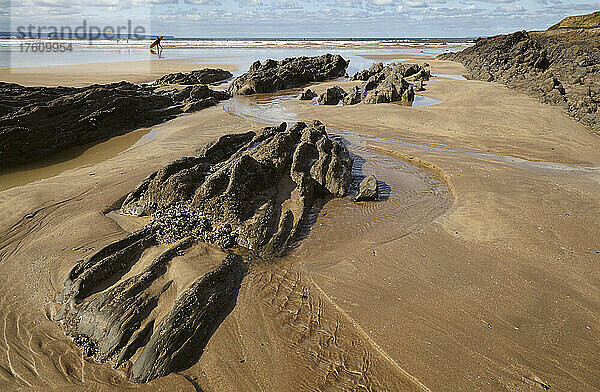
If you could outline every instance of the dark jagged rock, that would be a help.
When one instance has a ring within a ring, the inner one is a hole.
[[[422,67],[420,65],[416,64],[411,64],[407,66],[406,65],[402,72],[402,76],[405,77],[410,77],[417,74],[422,71],[424,71]]]
[[[299,57],[289,58],[279,61],[269,59],[262,63],[258,61],[252,64],[248,72],[236,78],[227,91],[233,95],[245,95],[272,92],[302,86],[311,82],[319,82],[343,76],[349,63],[338,55],[327,54],[322,56],[312,57]]]
[[[425,89],[424,84],[422,80],[419,80],[416,84],[415,90],[418,92],[425,91]]]
[[[222,69],[203,68],[205,69],[196,70],[189,72],[179,72],[165,75],[155,81],[156,86],[157,85],[178,84],[185,85],[210,84],[223,81],[232,77],[234,75],[230,72]]]
[[[462,62],[467,69],[471,78],[492,82],[502,83],[519,91],[538,98],[543,102],[559,105],[565,109],[568,114],[600,133],[600,28],[589,29],[560,29],[542,32],[519,32],[482,39],[473,46],[461,52],[444,54],[439,58]]]
[[[359,87],[360,86],[354,86],[347,94],[344,98],[343,103],[345,105],[352,105],[360,103],[361,99],[361,91]]]
[[[338,86],[334,86],[329,88],[319,96],[318,101],[319,105],[336,105],[345,98],[346,92],[342,88]]]
[[[316,198],[324,195],[344,196],[351,181],[351,158],[345,147],[329,139],[322,124],[316,122],[311,125],[298,123],[288,129],[284,125],[274,128],[266,128],[261,134],[248,133],[223,137],[213,144],[208,146],[196,157],[183,158],[154,173],[141,183],[125,200],[122,208],[123,212],[138,215],[154,215],[154,226],[161,229],[161,236],[172,240],[182,237],[171,229],[171,207],[177,203],[186,204],[185,213],[194,217],[185,219],[192,222],[203,221],[206,225],[194,224],[201,231],[194,235],[205,241],[218,244],[233,243],[249,251],[263,253],[278,253],[285,250],[285,245],[297,230],[297,225],[304,217]],[[282,206],[281,197],[286,199],[287,211]],[[174,209],[184,211],[180,204]],[[295,225],[288,226],[290,217]]]
[[[200,356],[204,347],[216,329],[233,308],[246,267],[240,256],[222,254],[220,266],[200,276],[187,288],[177,287],[179,283],[168,273],[176,258],[185,255],[194,245],[194,240],[190,238],[183,239],[156,258],[140,272],[123,280],[125,273],[139,260],[141,252],[152,243],[138,244],[153,235],[146,229],[128,236],[140,238],[130,246],[136,246],[135,253],[131,253],[117,241],[116,248],[99,252],[86,261],[83,268],[75,268],[65,282],[65,287],[58,300],[64,305],[54,319],[62,322],[66,332],[74,338],[74,342],[82,347],[86,355],[100,362],[111,362],[115,368],[132,358],[140,348],[142,352],[132,365],[131,381],[146,382],[174,371],[185,369]],[[167,301],[170,295],[179,291],[172,308],[161,320],[157,318],[157,307]],[[204,253],[213,253],[212,258],[219,255],[218,251],[207,249]],[[200,265],[207,262],[200,259],[194,261]]]
[[[190,93],[189,100],[193,101],[194,100],[199,100],[207,98],[212,97],[218,100],[224,100],[230,97],[226,92],[220,91],[216,91],[209,88],[205,85],[199,85],[191,87]]]
[[[354,197],[354,201],[358,202],[361,201],[377,201],[379,194],[378,189],[378,185],[376,177],[372,175],[369,175],[362,180],[359,186],[358,194]]]
[[[401,63],[394,63],[384,66],[383,63],[375,63],[368,70],[364,70],[356,74],[353,78],[355,80],[364,80],[361,90],[360,98],[356,98],[356,91],[351,92],[352,97],[347,99],[348,103],[344,104],[354,104],[360,102],[372,104],[391,102],[399,102],[406,105],[411,105],[414,100],[414,89],[404,78],[412,77],[416,80],[424,75],[429,75],[429,71],[425,70],[422,66],[415,64],[406,66]]]
[[[0,168],[33,160],[72,147],[103,140],[136,129],[153,125],[168,120],[185,111],[196,110],[216,104],[220,100],[229,97],[226,93],[213,91],[204,86],[197,86],[174,92],[158,91],[153,87],[122,82],[103,85],[93,85],[81,88],[59,87],[27,87],[16,84],[0,82]]]
[[[310,89],[305,89],[301,94],[300,92],[298,99],[301,100],[311,100],[318,96],[317,95],[317,94]]]
[[[383,71],[384,66],[382,62],[378,62],[380,63],[373,63],[369,69],[360,71],[354,75],[351,79],[352,80],[357,80],[364,81],[368,80],[371,76],[375,75]]]
[[[86,355],[118,367],[127,361],[132,362],[130,380],[137,382],[147,382],[170,373],[184,369],[196,362],[213,333],[233,308],[248,263],[242,256],[270,259],[285,253],[296,236],[304,230],[309,212],[324,200],[346,194],[351,182],[352,159],[345,146],[329,138],[322,123],[314,122],[265,128],[262,132],[226,135],[208,144],[195,156],[182,158],[149,175],[122,203],[121,213],[151,216],[151,221],[142,229],[103,248],[74,267],[64,281],[64,288],[56,300],[63,305],[55,317]],[[139,264],[146,250],[164,243],[171,245],[143,268]],[[173,266],[185,267],[186,263],[178,264],[178,257],[195,257],[193,269],[174,277]]]
[[[411,105],[414,100],[414,89],[406,80],[393,74],[375,84],[369,89],[365,88],[362,94],[362,103],[372,104],[392,102],[399,102],[405,105]]]
[[[421,68],[418,72],[413,75],[413,79],[416,81],[429,81],[431,77],[431,75],[430,70],[423,68]]]

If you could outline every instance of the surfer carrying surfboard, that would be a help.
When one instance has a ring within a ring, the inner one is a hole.
[[[156,36],[156,40],[150,45],[150,48],[152,48],[156,46],[158,49],[162,49],[162,47],[161,42],[164,36]]]

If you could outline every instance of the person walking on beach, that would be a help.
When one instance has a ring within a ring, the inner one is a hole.
[[[161,42],[164,36],[156,36],[156,40],[150,45],[150,48],[152,48],[156,46],[158,50],[162,49],[162,47]]]

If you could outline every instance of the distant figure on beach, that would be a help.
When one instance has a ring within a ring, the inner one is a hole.
[[[162,47],[161,42],[164,36],[157,36],[155,41],[150,45],[150,48],[157,47],[157,49],[162,49]]]

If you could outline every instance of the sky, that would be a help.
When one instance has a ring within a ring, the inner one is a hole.
[[[16,31],[17,26],[80,26],[82,22],[102,28],[108,26],[125,25],[130,19],[134,26],[142,26],[147,33],[180,37],[312,38],[383,37],[479,37],[524,30],[542,30],[570,15],[587,14],[600,9],[600,0],[309,0],[58,0],[0,0],[0,31]]]

